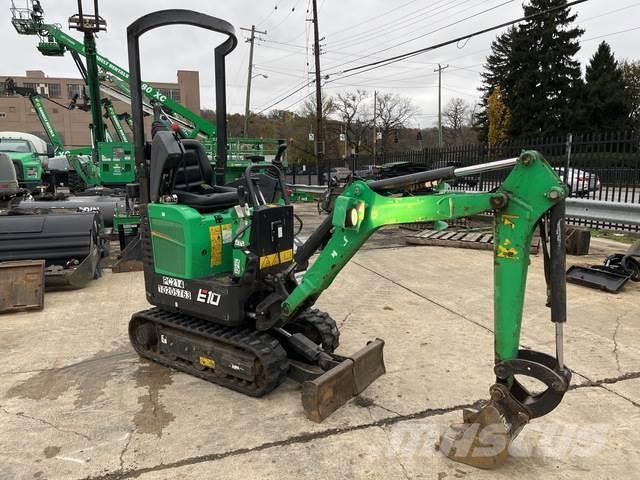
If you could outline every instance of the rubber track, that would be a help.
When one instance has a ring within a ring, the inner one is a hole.
[[[131,342],[138,354],[143,357],[202,379],[231,389],[250,396],[259,397],[267,394],[285,380],[289,365],[286,352],[277,340],[265,333],[247,329],[241,329],[222,326],[183,314],[174,313],[156,308],[134,313],[129,324],[129,334]],[[237,348],[244,353],[255,357],[261,365],[264,379],[261,384],[230,376],[219,376],[208,370],[200,370],[181,360],[173,361],[168,356],[146,349],[136,343],[134,334],[136,325],[143,320],[188,334],[197,336],[206,341],[215,341]]]

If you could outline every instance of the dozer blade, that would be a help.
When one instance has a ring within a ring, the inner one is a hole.
[[[444,454],[452,460],[483,469],[494,469],[504,464],[509,456],[509,448],[512,442],[530,418],[520,410],[510,408],[502,402],[498,402],[492,399],[479,410],[465,409],[463,413],[463,423],[451,425],[441,437],[438,448]]]
[[[360,350],[314,380],[304,382],[302,386],[302,402],[306,417],[316,422],[321,422],[337,409],[353,397],[363,391],[376,379],[385,372],[383,353],[384,340],[376,339]]]

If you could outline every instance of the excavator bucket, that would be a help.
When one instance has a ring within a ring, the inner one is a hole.
[[[383,354],[384,340],[376,339],[350,357],[346,358],[336,366],[327,371],[316,379],[304,382],[302,386],[302,401],[305,414],[312,421],[321,422],[342,405],[363,391],[376,379],[385,372]]]
[[[0,215],[0,261],[45,260],[45,288],[82,288],[94,278],[102,252],[100,240],[101,219],[100,214],[92,212],[61,211],[44,213],[22,211],[12,212],[8,215]]]
[[[529,415],[493,398],[478,410],[466,408],[463,412],[463,423],[451,425],[441,437],[438,447],[440,451],[452,460],[483,469],[496,469],[505,463],[509,456],[509,446],[529,420]]]

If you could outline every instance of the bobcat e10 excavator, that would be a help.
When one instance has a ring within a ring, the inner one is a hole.
[[[462,424],[450,427],[441,438],[440,450],[452,459],[483,468],[494,468],[507,460],[509,444],[527,422],[550,412],[560,403],[572,377],[563,360],[562,328],[566,318],[564,201],[568,190],[541,155],[527,150],[518,158],[462,168],[449,167],[370,182],[354,181],[336,200],[332,214],[294,251],[295,212],[288,200],[283,173],[275,164],[257,163],[248,167],[242,178],[230,185],[224,185],[226,158],[225,58],[238,44],[233,27],[223,20],[188,10],[163,10],[143,16],[127,28],[135,146],[140,193],[140,206],[146,295],[153,308],[133,314],[128,327],[131,343],[141,356],[256,398],[271,392],[289,376],[302,383],[302,404],[308,419],[321,421],[385,372],[382,339],[373,340],[355,355],[335,355],[339,333],[331,317],[311,307],[372,233],[382,226],[413,222],[443,221],[491,211],[495,212],[495,325],[495,382],[490,389],[490,399],[477,411],[465,411]],[[215,48],[217,156],[213,173],[201,143],[180,137],[160,122],[154,122],[151,143],[145,143],[140,72],[139,37],[154,28],[177,24],[192,25],[226,35],[226,40]],[[545,242],[545,261],[552,321],[556,329],[556,356],[520,348],[519,342],[531,239],[538,224]],[[491,193],[468,193],[447,191],[447,180],[502,169],[512,169],[502,186]],[[534,394],[517,381],[517,376],[533,377],[544,384],[545,390]],[[416,195],[391,195],[400,190],[415,191]]]

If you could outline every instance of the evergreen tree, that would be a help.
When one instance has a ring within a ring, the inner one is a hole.
[[[592,130],[623,130],[632,128],[631,115],[633,109],[631,96],[624,78],[622,69],[614,57],[608,44],[603,41],[599,46],[586,68],[585,104],[588,127]]]
[[[572,25],[577,16],[567,8],[534,18],[520,25],[514,38],[512,46],[513,52],[512,61],[517,67],[515,74],[516,79],[506,103],[511,112],[511,121],[510,134],[514,136],[523,136],[567,133],[581,128],[582,114],[581,100],[583,87],[580,65],[574,58],[580,48],[578,40],[584,31]],[[531,0],[531,4],[523,6],[526,17],[566,4],[567,0]]]
[[[492,46],[492,54],[487,58],[486,71],[483,75],[483,112],[478,116],[476,123],[488,133],[486,110],[488,97],[496,86],[500,86],[504,102],[511,114],[509,133],[510,137],[533,136],[563,133],[580,130],[584,115],[581,101],[583,88],[580,65],[574,58],[580,47],[578,41],[584,30],[572,25],[577,16],[568,9],[563,9],[531,19],[499,37]],[[524,6],[524,15],[529,16],[567,4],[567,0],[532,0]]]

